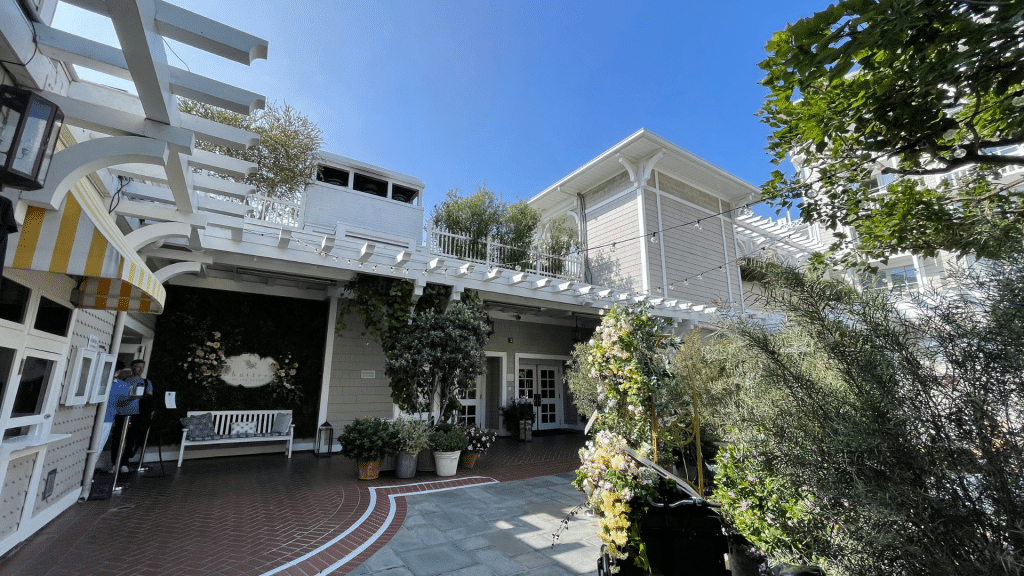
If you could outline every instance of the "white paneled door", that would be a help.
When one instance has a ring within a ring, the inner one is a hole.
[[[535,407],[535,428],[540,430],[557,428],[561,427],[563,418],[561,397],[562,393],[562,370],[560,365],[539,363],[533,364],[526,364],[520,363],[517,388],[518,396],[534,399]],[[536,406],[536,397],[539,397],[540,405]]]

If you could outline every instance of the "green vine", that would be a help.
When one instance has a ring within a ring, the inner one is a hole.
[[[451,287],[429,283],[424,289],[423,294],[414,304],[413,300],[414,286],[413,282],[401,279],[370,275],[360,274],[346,285],[351,297],[340,306],[336,329],[337,334],[342,334],[347,327],[343,317],[353,311],[357,313],[369,333],[380,343],[386,354],[393,349],[396,340],[409,324],[414,311],[421,312],[429,309],[440,312],[444,310]]]

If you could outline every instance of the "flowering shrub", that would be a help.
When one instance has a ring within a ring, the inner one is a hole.
[[[495,440],[497,434],[493,431],[480,428],[474,425],[460,427],[463,429],[468,441],[467,451],[482,454],[486,452]]]
[[[815,499],[806,486],[796,488],[771,473],[763,458],[758,453],[739,445],[731,445],[720,451],[716,476],[716,489],[712,499],[722,504],[722,513],[730,526],[744,536],[748,541],[775,561],[802,564],[812,563],[819,564],[830,544],[828,540],[840,537],[839,524],[825,520]]]
[[[598,534],[607,545],[606,552],[615,559],[626,559],[630,550],[636,553],[635,564],[643,569],[648,569],[646,548],[640,537],[640,523],[647,506],[641,505],[655,492],[656,473],[645,467],[639,466],[626,452],[626,439],[609,431],[600,431],[580,452],[582,465],[577,471],[573,484],[587,495],[589,505],[600,512]]]
[[[209,340],[199,334],[201,343],[191,345],[192,351],[183,363],[188,379],[200,383],[204,390],[204,397],[210,401],[215,397],[215,387],[220,383],[220,377],[224,364],[224,358],[225,354],[221,340],[221,332],[213,331]]]
[[[274,379],[271,385],[272,394],[275,399],[280,397],[290,402],[297,402],[301,400],[303,396],[303,391],[294,385],[294,378],[297,373],[298,363],[292,361],[291,353],[287,353],[281,363],[274,362],[271,367],[274,372]]]
[[[669,356],[678,346],[678,341],[667,334],[669,327],[665,320],[653,317],[643,308],[622,308],[617,306],[607,313],[585,349],[586,363],[590,369],[589,380],[600,382],[597,401],[601,413],[598,423],[598,429],[612,430],[624,436],[631,446],[639,446],[652,443],[652,418],[655,414],[664,415],[669,409],[663,390],[672,377]],[[658,404],[652,407],[652,399]],[[673,407],[679,402],[672,400]]]

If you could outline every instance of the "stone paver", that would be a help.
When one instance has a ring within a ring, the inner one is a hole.
[[[558,542],[552,547],[552,535],[569,512],[583,501],[583,495],[570,487],[571,492],[550,488],[570,485],[572,473],[511,482],[476,486],[441,493],[406,496],[407,518],[418,520],[414,526],[407,522],[387,544],[372,558],[351,572],[358,575],[392,574],[395,569],[389,562],[396,557],[416,576],[434,576],[443,565],[454,574],[485,574],[493,576],[536,575],[570,575],[595,574],[601,541],[596,537],[597,519],[580,513],[570,520],[568,530],[562,531]],[[475,529],[436,531],[433,527],[450,525],[453,519],[476,516]],[[501,501],[500,514],[476,514],[495,501]],[[457,566],[468,560],[472,563],[457,567],[445,564],[443,558]],[[427,536],[432,529],[435,536]]]

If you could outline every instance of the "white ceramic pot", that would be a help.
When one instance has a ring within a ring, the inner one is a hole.
[[[435,463],[436,473],[439,476],[455,476],[457,469],[461,451],[448,452],[440,452],[434,451],[433,455]]]

